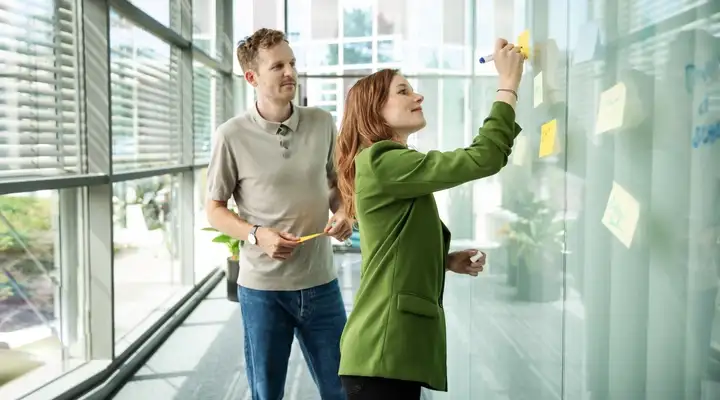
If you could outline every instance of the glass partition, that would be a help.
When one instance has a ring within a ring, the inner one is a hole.
[[[571,2],[566,0],[443,2],[443,7],[410,7],[402,1],[393,6],[367,1],[326,1],[334,12],[322,13],[318,1],[290,2],[288,14],[291,40],[298,48],[303,89],[302,102],[327,109],[340,120],[346,91],[360,76],[384,67],[400,67],[424,98],[428,126],[413,138],[417,150],[450,149],[468,144],[490,109],[495,93],[497,79],[493,65],[479,65],[474,60],[492,51],[493,38],[501,35],[515,42],[523,31],[530,31],[531,56],[519,94],[518,119],[523,128],[507,167],[497,176],[436,194],[440,214],[454,233],[453,248],[481,248],[489,253],[488,270],[478,279],[450,275],[446,292],[450,392],[425,394],[432,399],[720,399],[720,320],[717,316],[720,257],[720,120],[720,8],[715,1],[670,1],[647,2],[612,0]],[[474,66],[462,62],[472,53]]]

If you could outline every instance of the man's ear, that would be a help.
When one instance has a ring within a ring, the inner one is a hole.
[[[244,74],[244,76],[246,80],[251,86],[256,87],[257,87],[258,84],[256,76],[256,72],[252,70],[247,70]]]

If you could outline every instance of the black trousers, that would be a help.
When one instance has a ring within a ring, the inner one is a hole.
[[[421,400],[421,384],[417,382],[375,377],[345,376],[340,376],[342,383],[347,395],[347,400]]]

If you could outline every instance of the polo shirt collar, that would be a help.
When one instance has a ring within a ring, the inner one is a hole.
[[[250,111],[253,121],[265,131],[272,134],[276,134],[280,126],[284,125],[294,132],[296,131],[299,123],[299,112],[291,102],[292,111],[289,118],[281,123],[266,120],[262,117],[257,109],[257,104],[255,101]]]

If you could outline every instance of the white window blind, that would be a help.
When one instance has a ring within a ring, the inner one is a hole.
[[[71,0],[0,0],[0,180],[23,177],[66,175],[80,172],[82,161],[77,122],[79,100],[76,50],[78,41],[76,30],[74,8],[75,2]]]
[[[213,127],[213,99],[215,79],[215,71],[197,62],[193,62],[193,132],[194,154],[194,160],[195,164],[204,162],[208,160],[210,151],[210,143]]]
[[[112,10],[110,20],[110,31],[111,111],[111,121],[113,145],[113,171],[121,171],[177,165],[181,162],[182,146],[180,116],[179,50],[149,33],[135,26]]]
[[[211,149],[211,141],[212,135],[217,126],[223,122],[222,74],[198,62],[194,62],[193,67],[193,124],[194,164],[208,163]]]

